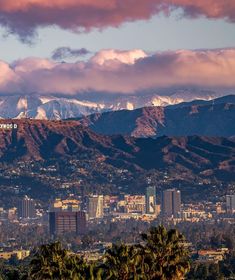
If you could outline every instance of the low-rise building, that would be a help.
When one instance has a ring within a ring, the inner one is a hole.
[[[218,263],[218,262],[223,260],[225,256],[225,255],[228,251],[228,248],[221,248],[223,249],[211,250],[199,250],[198,253],[198,262],[209,262]]]
[[[0,259],[4,259],[7,260],[14,256],[15,256],[20,260],[22,260],[30,255],[30,251],[28,250],[14,250],[12,251],[0,252]]]

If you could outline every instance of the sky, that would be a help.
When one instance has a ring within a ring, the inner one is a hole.
[[[46,95],[52,93],[74,95],[83,92],[100,92],[128,94],[142,93],[164,87],[181,86],[218,87],[235,88],[235,0],[229,0],[118,0],[17,0],[0,0],[0,92],[6,94],[21,94],[35,92]]]
[[[102,31],[92,31],[88,33],[82,33],[78,34],[60,29],[55,27],[49,27],[38,30],[38,36],[32,44],[23,44],[16,36],[10,35],[4,38],[5,30],[1,27],[1,58],[9,63],[20,58],[25,58],[31,56],[37,57],[50,58],[53,51],[59,47],[67,46],[75,49],[86,48],[94,53],[102,49],[119,49],[123,50],[138,49],[142,49],[148,52],[183,49],[224,48],[235,46],[235,25],[222,19],[218,20],[214,20],[202,18],[198,19],[179,19],[179,13],[174,13],[171,17],[155,16],[151,19],[147,21],[139,21],[132,23],[125,23],[119,28],[108,28]]]

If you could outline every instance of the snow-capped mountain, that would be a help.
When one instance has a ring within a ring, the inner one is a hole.
[[[97,112],[102,112],[104,108],[104,104],[98,104],[86,101],[83,102],[76,99],[71,99],[52,97],[28,96],[9,96],[5,97],[0,97],[0,118],[14,118],[18,119],[22,118],[45,119],[52,119],[56,120],[72,118],[79,117],[84,115],[88,115]]]
[[[192,90],[177,90],[166,93],[160,94],[144,94],[124,96],[120,96],[107,100],[92,101],[79,98],[66,98],[62,97],[33,95],[19,96],[15,95],[9,96],[0,96],[0,118],[22,118],[45,119],[56,120],[81,117],[82,116],[86,116],[95,113],[101,113],[107,111],[114,111],[126,109],[131,110],[147,106],[165,106],[178,104],[182,102],[188,102],[196,99],[209,100],[227,94],[224,92],[220,92]]]

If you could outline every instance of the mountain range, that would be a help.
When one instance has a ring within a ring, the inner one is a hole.
[[[226,91],[223,90],[219,91],[215,91],[196,89],[169,89],[155,94],[141,93],[137,95],[126,95],[118,94],[114,96],[106,94],[103,98],[96,98],[95,94],[86,98],[83,96],[71,98],[53,95],[49,96],[39,95],[41,94],[21,95],[4,95],[0,96],[0,118],[13,118],[20,119],[26,117],[36,119],[61,120],[61,119],[76,118],[89,115],[95,113],[101,113],[111,111],[124,110],[122,109],[133,110],[139,108],[153,106],[164,107],[169,105],[173,105],[194,100],[210,100],[216,97],[225,95]]]
[[[16,160],[33,161],[44,161],[57,158],[82,160],[84,156],[97,163],[104,162],[116,167],[127,168],[131,170],[173,168],[178,172],[185,170],[199,174],[214,174],[217,172],[225,172],[234,177],[235,165],[235,139],[230,139],[222,137],[204,137],[196,136],[174,137],[163,136],[156,139],[148,138],[148,139],[125,136],[109,136],[99,135],[87,128],[81,125],[79,121],[52,121],[30,120],[15,120],[14,123],[18,125],[18,128],[12,130],[0,129],[0,158],[1,162],[13,162]],[[1,119],[0,124],[6,122]]]
[[[199,100],[195,100],[191,102],[186,102],[175,105],[163,107],[146,107],[130,111],[131,110],[125,110],[113,112],[107,112],[102,114],[98,113],[83,117],[80,120],[82,124],[90,128],[94,131],[101,134],[110,135],[118,134],[139,137],[157,137],[165,135],[170,136],[187,136],[191,135],[212,136],[217,136],[230,137],[235,135],[235,95],[231,95],[209,101]]]

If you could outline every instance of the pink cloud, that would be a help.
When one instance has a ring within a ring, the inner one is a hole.
[[[0,70],[1,74],[0,83],[0,92],[23,94],[34,92],[41,94],[60,94],[75,95],[80,93],[93,92],[132,94],[147,91],[154,91],[160,88],[179,86],[198,86],[206,88],[216,88],[218,87],[235,88],[235,49],[222,49],[220,50],[205,50],[195,51],[181,50],[173,52],[164,52],[148,55],[140,50],[127,51],[107,50],[102,50],[96,54],[87,61],[79,61],[75,63],[57,63],[50,60],[37,58],[29,58],[17,61],[10,65],[4,62],[0,62]]]
[[[121,63],[130,64],[134,64],[136,61],[137,60],[141,58],[147,57],[147,54],[142,50],[137,49],[135,50],[126,51],[122,51],[111,49],[105,49],[107,50],[102,50],[96,54],[92,57],[91,62],[95,63],[96,64],[103,65],[110,62],[111,60],[112,64],[114,61]]]
[[[55,25],[61,28],[70,30],[76,32],[88,31],[94,28],[102,29],[111,26],[116,27],[126,22],[141,20],[147,20],[153,16],[162,12],[169,15],[174,9],[181,9],[184,16],[189,17],[193,17],[204,16],[208,18],[224,18],[233,22],[235,21],[235,0],[143,0],[89,0],[16,0],[0,0],[0,25],[4,26],[9,32],[18,34],[22,40],[26,40],[33,36],[35,31],[38,27],[53,26]]]
[[[20,78],[9,65],[5,62],[0,60],[0,74],[1,72],[0,79],[0,92],[9,93],[11,93],[17,91],[17,86],[20,82]]]

